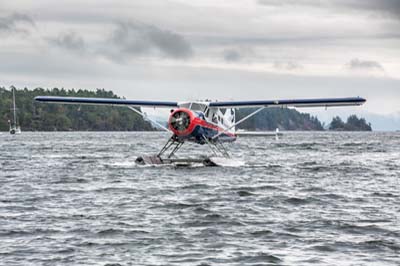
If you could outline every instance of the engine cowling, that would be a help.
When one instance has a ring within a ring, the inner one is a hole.
[[[169,128],[178,136],[186,136],[190,134],[193,130],[193,124],[194,116],[192,112],[188,109],[181,108],[176,110],[171,113],[169,120]]]

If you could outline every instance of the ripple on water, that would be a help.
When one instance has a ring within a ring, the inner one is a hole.
[[[246,166],[233,168],[206,168],[202,166],[189,168],[136,166],[133,162],[136,155],[146,154],[161,147],[168,136],[159,132],[147,133],[143,143],[143,133],[121,132],[96,133],[90,132],[25,133],[10,140],[8,134],[0,134],[0,265],[100,265],[104,266],[149,265],[339,265],[398,265],[400,261],[399,200],[399,171],[400,137],[390,133],[287,133],[281,140],[258,138],[241,139],[229,148],[237,157],[246,159]],[[205,147],[184,146],[182,152],[201,154],[208,151]]]

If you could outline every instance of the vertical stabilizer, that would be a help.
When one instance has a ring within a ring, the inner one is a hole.
[[[230,128],[229,132],[231,133],[235,133],[235,127],[232,128],[231,128],[233,125],[235,125],[236,121],[235,113],[235,109],[233,108],[228,108],[230,109],[226,109],[226,111],[224,115],[224,119],[226,128]]]

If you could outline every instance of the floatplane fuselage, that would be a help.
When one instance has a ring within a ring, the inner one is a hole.
[[[210,109],[207,105],[196,103],[196,108],[191,110],[192,106],[177,108],[179,109],[172,110],[168,122],[168,127],[171,131],[179,140],[192,142],[203,145],[210,141],[212,142],[217,139],[221,142],[234,142],[237,137],[234,126],[235,122],[235,109],[227,109],[223,111],[219,109]]]

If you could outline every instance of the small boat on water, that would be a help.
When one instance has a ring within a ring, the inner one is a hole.
[[[278,128],[277,127],[276,131],[248,131],[242,130],[240,129],[236,131],[236,135],[239,137],[274,137],[277,139],[283,136],[283,133],[280,132]]]
[[[14,135],[15,134],[21,134],[21,129],[19,125],[18,126],[17,111],[15,99],[15,89],[13,86],[12,90],[13,98],[11,111],[13,116],[12,120],[9,120],[10,129],[9,130],[10,134]]]

